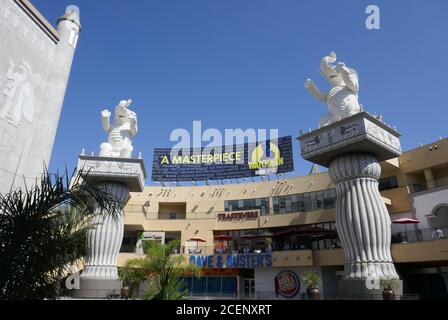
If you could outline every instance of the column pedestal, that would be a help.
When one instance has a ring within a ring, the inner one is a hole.
[[[383,300],[382,294],[384,290],[380,287],[372,287],[366,286],[366,281],[361,279],[344,279],[339,282],[339,289],[340,299],[347,300]],[[403,286],[402,284],[402,280],[397,280],[397,288],[394,292],[398,300],[398,296],[402,295],[402,290]]]
[[[96,226],[87,233],[87,254],[83,271],[80,276],[80,289],[74,292],[74,297],[85,298],[106,298],[119,295],[122,285],[118,275],[117,259],[123,239],[124,227],[124,215],[123,208],[130,196],[130,192],[139,192],[143,191],[146,174],[142,159],[111,158],[87,156],[80,156],[78,167],[84,180],[94,184],[107,192],[118,202],[122,204],[117,216],[110,216],[105,211],[94,217],[91,223]]]
[[[389,214],[378,190],[378,180],[381,174],[381,167],[376,158],[369,154],[353,153],[338,157],[331,162],[329,172],[332,181],[336,186],[337,201],[336,206],[336,224],[339,237],[345,252],[346,261],[345,266],[345,278],[350,279],[369,279],[398,278],[392,259],[390,250],[391,238],[391,223]]]
[[[344,276],[340,284],[341,298],[358,299],[365,297],[381,297],[382,289],[378,286],[381,279],[399,279],[392,258],[390,249],[391,243],[391,223],[389,214],[378,188],[378,180],[381,175],[381,167],[379,162],[399,156],[401,152],[399,133],[379,119],[365,112],[361,112],[350,117],[300,136],[301,152],[305,159],[329,168],[329,175],[336,188],[336,225],[338,233],[345,255]],[[400,288],[396,294],[401,294]]]

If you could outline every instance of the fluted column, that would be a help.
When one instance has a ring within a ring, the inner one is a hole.
[[[121,208],[115,217],[105,213],[95,216],[91,223],[96,226],[87,233],[87,253],[84,270],[80,277],[84,279],[101,279],[114,280],[118,279],[117,264],[117,259],[122,242],[123,237],[124,223],[123,211]],[[129,196],[129,189],[127,185],[123,183],[106,182],[99,185],[99,187],[111,194],[116,200],[124,205]]]
[[[378,180],[381,174],[381,168],[377,159],[372,155],[360,153],[354,153],[337,157],[330,163],[329,170],[330,176],[336,187],[337,196],[336,209],[336,224],[338,233],[345,252],[345,278],[350,279],[365,279],[398,278],[393,262],[390,249],[391,243],[391,225],[389,214],[379,192],[378,185]]]

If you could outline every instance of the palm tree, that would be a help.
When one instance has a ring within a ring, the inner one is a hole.
[[[112,196],[99,188],[84,182],[80,176],[58,175],[52,175],[45,171],[39,183],[30,189],[25,187],[4,195],[0,195],[0,271],[0,299],[57,299],[62,279],[70,272],[69,267],[86,254],[87,231],[93,227],[90,223],[92,217],[104,210],[113,215],[118,215],[121,204],[115,201]]]
[[[183,276],[187,275],[200,276],[200,269],[195,265],[188,265],[184,255],[173,255],[174,250],[180,246],[180,240],[174,240],[165,245],[158,242],[148,242],[146,246],[146,257],[128,260],[124,267],[120,271],[121,280],[126,280],[126,275],[132,275],[133,284],[137,286],[142,281],[147,280],[148,286],[143,296],[143,299],[150,300],[179,300],[184,298],[188,292],[184,284]],[[138,269],[141,271],[134,271]],[[128,270],[133,269],[133,271]]]

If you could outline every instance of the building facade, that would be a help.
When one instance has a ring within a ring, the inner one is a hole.
[[[6,193],[24,184],[31,185],[49,163],[74,54],[81,28],[78,9],[72,6],[67,8],[66,13],[58,19],[56,30],[28,0],[0,0],[0,47],[5,49],[0,51],[0,193]]]
[[[321,296],[326,299],[339,298],[339,281],[343,275],[344,265],[344,252],[338,237],[335,222],[335,210],[336,196],[334,187],[327,172],[289,178],[248,183],[198,186],[146,187],[142,193],[133,193],[125,208],[125,225],[124,238],[119,257],[119,266],[123,266],[128,259],[142,256],[141,241],[161,241],[180,240],[181,245],[176,252],[185,254],[188,262],[199,265],[204,272],[201,278],[186,278],[186,284],[191,298],[288,299],[302,299],[307,287],[302,281],[303,274],[310,270],[317,272],[321,279]],[[382,171],[379,188],[390,215],[392,223],[392,256],[403,284],[403,298],[425,298],[447,296],[448,280],[448,197],[448,138],[403,153],[400,157],[380,163]],[[402,217],[421,221],[414,224],[393,223]]]

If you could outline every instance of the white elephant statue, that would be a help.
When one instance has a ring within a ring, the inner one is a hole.
[[[102,143],[100,147],[100,157],[108,157],[131,158],[133,149],[132,142],[132,137],[135,136],[138,130],[137,123],[137,117],[136,113],[130,110],[129,107],[133,100],[129,99],[120,101],[115,110],[115,117],[113,125],[110,122],[111,111],[107,110],[102,111],[102,120],[103,128],[108,134],[108,142]]]
[[[305,82],[305,88],[318,100],[327,104],[328,108],[328,113],[321,117],[320,123],[321,127],[326,126],[330,124],[353,115],[362,111],[362,109],[358,101],[358,94],[359,90],[358,75],[356,70],[350,68],[340,61],[335,66],[334,64],[337,60],[336,54],[333,52],[321,59],[320,69],[323,75],[330,83],[333,87],[327,93],[321,92],[317,87],[312,80],[308,79]]]

